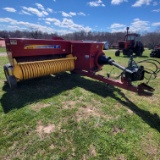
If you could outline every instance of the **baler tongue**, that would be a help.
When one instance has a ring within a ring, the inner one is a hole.
[[[156,90],[155,89],[148,85],[144,83],[140,83],[142,84],[138,85],[138,93],[139,95],[143,95],[147,96],[148,94],[148,96],[154,94],[152,93]]]

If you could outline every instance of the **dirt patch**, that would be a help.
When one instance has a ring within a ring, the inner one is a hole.
[[[55,149],[55,147],[52,143],[51,146],[50,145],[49,149]]]
[[[70,109],[75,108],[76,102],[74,101],[66,101],[68,102],[63,102],[62,105],[62,109]]]
[[[0,53],[1,58],[2,57],[7,56],[7,53]]]
[[[83,154],[81,160],[87,160],[88,159],[86,155],[87,154]]]
[[[32,110],[36,111],[37,112],[38,112],[43,108],[49,107],[50,105],[50,104],[39,102],[35,104],[34,104],[31,106]]]
[[[108,120],[112,119],[112,117],[108,115],[106,115],[98,109],[92,106],[82,106],[84,107],[79,107],[79,108],[75,115],[76,117],[77,122],[81,121],[82,119],[86,119],[90,117],[90,116],[97,117],[102,117]]]
[[[147,136],[147,140],[145,139],[146,140],[142,140],[142,148],[145,153],[152,159],[154,157],[158,156],[159,152],[158,147],[159,149],[160,145],[155,143],[155,140],[154,142],[153,137],[151,133],[148,133]]]
[[[44,126],[44,124],[43,126],[41,121],[39,122],[38,123],[38,124],[36,128],[36,130],[39,136],[41,137],[45,134],[49,134],[53,132],[55,132],[55,125],[53,124],[49,124]]]
[[[127,108],[127,113],[131,115],[135,113],[131,110],[129,109],[128,109]]]
[[[122,133],[126,132],[125,131],[125,129],[120,128],[116,126],[113,126],[112,130],[112,134],[115,135],[121,132]]]
[[[89,155],[93,157],[95,157],[97,154],[95,146],[92,144],[91,144],[89,148]]]

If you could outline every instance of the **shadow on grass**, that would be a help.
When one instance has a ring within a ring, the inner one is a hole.
[[[155,113],[156,114],[153,114],[148,111],[146,111],[140,108],[136,105],[121,92],[118,93],[123,97],[124,97],[125,101],[124,101],[117,97],[115,99],[118,101],[124,106],[128,108],[138,115],[140,117],[141,117],[142,120],[146,122],[149,126],[155,129],[159,132],[160,132],[160,119],[159,115]]]
[[[84,78],[78,75],[74,74],[71,75],[67,73],[63,73],[58,76],[54,77],[49,76],[36,79],[28,80],[19,83],[17,88],[12,90],[11,90],[7,84],[3,85],[3,90],[7,92],[2,96],[1,101],[2,106],[5,113],[8,113],[10,110],[15,109],[19,109],[23,107],[28,104],[34,103],[34,102],[52,97],[56,95],[60,94],[65,91],[70,90],[76,87],[80,87],[91,92],[101,96],[105,98],[108,97],[112,97],[124,106],[128,108],[138,115],[140,117],[150,126],[160,132],[160,119],[158,115],[156,114],[152,114],[148,111],[141,109],[127,98],[123,92],[119,89],[112,86],[106,87],[108,86],[104,83]],[[121,98],[123,96],[124,100]]]
[[[149,57],[145,55],[139,56],[133,55],[134,60],[136,58],[147,58]],[[124,55],[120,56],[124,58],[128,58],[129,59],[131,57]]]

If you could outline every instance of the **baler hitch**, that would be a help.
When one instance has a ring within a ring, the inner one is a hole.
[[[120,65],[113,60],[112,61],[111,57],[108,57],[104,55],[100,55],[98,60],[99,64],[107,64],[115,66],[120,69],[124,71],[120,74],[127,79],[127,80],[132,82],[133,81],[143,80],[144,78],[144,68],[143,66],[139,66],[133,61],[133,57],[131,55],[131,59],[130,57],[128,64],[128,67],[126,68]]]
[[[126,68],[120,65],[113,60],[111,58],[104,55],[100,55],[102,56],[99,56],[98,61],[99,64],[103,65],[107,64],[112,65],[122,70],[123,71],[120,76],[121,76],[121,81],[121,82],[117,82],[118,83],[113,85],[118,86],[125,89],[130,90],[134,92],[136,92],[140,95],[152,95],[152,91],[153,93],[155,89],[144,83],[139,84],[137,87],[133,86],[131,83],[131,82],[136,81],[144,80],[144,75],[146,71],[145,70],[143,66],[138,66],[136,62],[134,61],[132,55],[130,58],[128,62],[128,66]],[[111,79],[111,84],[113,84],[113,82]],[[121,83],[122,81],[123,86]]]

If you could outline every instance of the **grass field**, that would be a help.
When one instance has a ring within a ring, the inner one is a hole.
[[[6,48],[2,47],[0,47],[0,54],[2,52],[6,52]]]
[[[149,84],[156,89],[153,96],[149,97],[139,96],[136,94],[113,86],[109,86],[105,84],[95,80],[74,74],[66,73],[59,74],[58,76],[50,76],[19,82],[18,87],[12,91],[5,81],[5,77],[3,71],[3,65],[8,62],[7,57],[0,56],[0,85],[1,89],[0,96],[0,159],[8,159],[19,160],[23,159],[54,160],[160,160],[160,72],[156,79],[151,79]],[[107,50],[106,55],[110,56],[117,62],[125,66],[127,65],[128,58],[123,56],[115,57],[113,50]],[[118,69],[112,69],[112,66],[104,66],[104,70],[99,73],[105,75],[112,70],[111,77],[117,76],[120,72]],[[134,61],[138,61],[149,58],[150,51],[146,50],[142,57],[136,57]],[[150,63],[146,65],[153,67]]]

